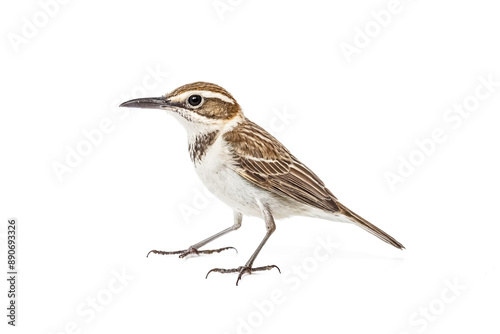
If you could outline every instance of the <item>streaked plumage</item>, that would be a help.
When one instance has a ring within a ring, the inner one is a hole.
[[[241,224],[242,215],[260,216],[264,218],[268,231],[265,238],[245,266],[230,270],[222,269],[214,269],[219,272],[239,272],[237,284],[243,274],[254,271],[271,269],[276,266],[253,267],[253,262],[262,247],[274,230],[274,218],[278,219],[298,215],[352,223],[359,226],[395,247],[402,249],[403,245],[386,233],[341,204],[314,172],[292,155],[287,148],[265,130],[245,117],[235,99],[223,88],[214,84],[198,82],[182,86],[161,98],[136,99],[123,103],[122,106],[164,109],[176,117],[187,130],[189,152],[197,173],[209,190],[235,211],[235,222],[233,226],[185,250],[181,255],[205,253],[210,253],[221,250],[201,251],[198,248],[228,232],[237,229]],[[151,251],[158,254],[180,254],[177,252]]]
[[[335,200],[335,196],[326,188],[324,184],[312,171],[299,161],[277,140],[261,127],[246,118],[232,130],[224,134],[223,138],[232,146],[233,157],[237,165],[237,171],[240,176],[265,189],[282,196],[289,197],[303,204],[307,204],[322,210],[335,212],[339,210]]]

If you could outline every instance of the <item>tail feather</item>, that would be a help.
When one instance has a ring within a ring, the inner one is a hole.
[[[387,243],[399,249],[405,249],[405,247],[395,239],[391,236],[379,228],[372,224],[349,209],[342,204],[337,202],[340,212],[352,220],[352,221],[365,230],[376,236]]]

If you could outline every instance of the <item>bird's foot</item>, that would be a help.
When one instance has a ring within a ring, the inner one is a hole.
[[[270,265],[266,266],[258,267],[245,266],[241,266],[237,268],[231,269],[216,268],[212,269],[207,273],[206,278],[208,278],[208,276],[211,272],[228,273],[232,273],[239,272],[238,277],[236,283],[237,286],[242,277],[245,273],[251,274],[252,272],[263,271],[272,270],[270,269],[276,268],[279,272],[281,275],[281,272],[278,266],[274,265]]]
[[[219,253],[225,250],[232,249],[233,249],[237,252],[236,248],[232,247],[225,247],[217,249],[207,250],[199,250],[191,246],[187,249],[185,250],[173,251],[166,251],[152,250],[148,252],[147,257],[148,257],[150,253],[164,255],[175,255],[179,254],[179,258],[183,258],[187,256],[192,254],[196,255],[205,254]]]

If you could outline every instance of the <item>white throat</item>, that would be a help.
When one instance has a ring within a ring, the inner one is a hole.
[[[168,110],[169,114],[173,115],[183,126],[186,130],[190,155],[192,161],[196,164],[201,162],[206,152],[220,136],[229,131],[244,120],[244,117],[239,115],[230,120],[216,119],[210,119],[195,113],[190,112],[180,109],[174,111]]]

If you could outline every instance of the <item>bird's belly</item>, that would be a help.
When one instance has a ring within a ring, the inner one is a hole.
[[[308,215],[310,208],[289,198],[286,198],[271,192],[256,185],[245,179],[230,167],[233,162],[224,146],[222,142],[216,141],[206,153],[201,162],[195,163],[195,169],[200,179],[208,189],[212,193],[219,199],[234,210],[239,212],[244,215],[262,217],[262,213],[258,203],[266,204],[270,208],[274,218],[277,219],[286,218],[292,216],[299,216]]]
[[[261,216],[261,212],[256,200],[266,196],[262,191],[251,184],[236,173],[236,172],[222,164],[214,164],[200,163],[195,168],[197,173],[201,180],[211,193],[212,193],[220,200],[233,209],[245,215],[257,216]]]
[[[272,193],[253,184],[242,177],[238,173],[222,164],[213,164],[211,165],[202,163],[195,167],[197,174],[208,189],[212,193],[220,200],[233,209],[244,215],[262,217],[262,213],[260,208],[258,202],[267,204],[270,209],[275,219],[280,219],[295,216],[308,216],[309,209],[304,205],[297,202]]]

